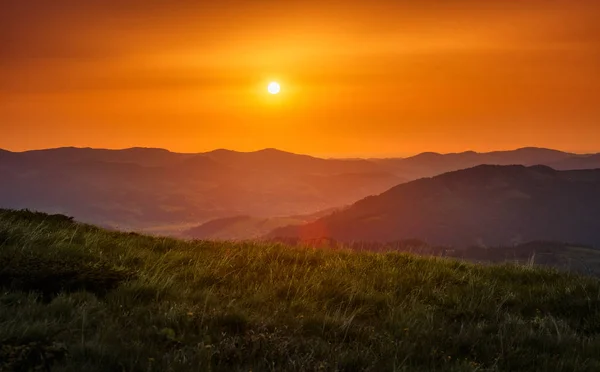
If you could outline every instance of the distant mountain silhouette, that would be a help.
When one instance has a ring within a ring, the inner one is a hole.
[[[152,148],[133,148],[118,150],[66,147],[53,149],[35,150],[17,153],[4,151],[9,154],[10,158],[34,165],[47,164],[59,164],[70,163],[74,161],[83,162],[94,161],[114,163],[132,163],[144,166],[162,166],[172,164],[183,159],[194,156],[194,154],[188,154],[174,153],[164,149]],[[2,159],[2,154],[0,154],[0,162]],[[6,153],[4,158],[7,158]]]
[[[377,194],[406,181],[481,164],[554,164],[561,169],[580,168],[586,164],[594,166],[598,155],[576,155],[553,150],[532,148],[488,153],[468,152],[457,154],[424,153],[407,159],[325,159],[270,149],[251,152],[239,152],[221,149],[204,153],[186,154],[151,148],[137,148],[113,150],[70,147],[22,152],[0,151],[0,208],[27,208],[71,215],[82,221],[128,229],[161,228],[153,231],[168,232],[175,231],[215,219],[243,215],[264,218],[308,214],[325,209],[347,205],[367,196]]]
[[[327,237],[342,241],[392,241],[414,238],[422,239],[431,244],[460,246],[477,245],[488,246],[507,245],[536,240],[547,240],[600,245],[600,170],[557,171],[545,166],[499,166],[483,165],[468,169],[452,172],[399,185],[377,196],[368,197],[343,210],[306,225],[281,228],[271,232],[270,237],[298,237],[309,240]]]
[[[305,155],[301,155],[274,149],[265,149],[253,152],[240,152],[220,149],[203,154],[203,155],[221,163],[237,169],[246,170],[272,172],[274,168],[286,173],[323,174],[358,173],[381,171],[382,168],[374,163],[363,159],[323,159]]]
[[[587,169],[600,169],[600,154],[596,154],[592,155],[579,155],[563,159],[547,164],[555,169],[560,170]]]
[[[376,161],[386,167],[386,169],[410,179],[416,179],[424,177],[429,177],[443,173],[472,167],[483,164],[500,165],[549,165],[578,156],[578,155],[550,149],[529,147],[508,151],[497,151],[485,153],[479,153],[471,151],[459,153],[442,154],[430,152],[422,153],[412,157],[401,159],[378,159]]]
[[[158,149],[98,150],[94,149],[61,148],[18,153],[0,152],[0,206],[7,208],[27,208],[71,215],[82,221],[129,229],[166,226],[158,231],[179,230],[178,226],[204,222],[212,219],[246,214],[262,218],[303,214],[351,203],[365,196],[382,192],[405,180],[372,162],[361,160],[322,159],[270,149],[247,153],[222,150],[197,154],[180,154]]]

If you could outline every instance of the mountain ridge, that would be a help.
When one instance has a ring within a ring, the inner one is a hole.
[[[555,150],[531,148],[482,155],[474,152],[452,155],[424,155],[426,162],[414,158],[374,159],[329,159],[291,153],[271,148],[250,152],[237,152],[223,149],[204,153],[175,153],[162,149],[137,147],[118,150],[67,147],[63,148],[22,152],[0,152],[0,207],[23,208],[73,215],[82,221],[133,229],[163,226],[195,226],[211,220],[244,214],[262,218],[310,214],[316,211],[348,205],[367,196],[379,194],[399,184],[481,164],[556,164],[559,169],[600,168],[599,154],[573,156]]]
[[[342,241],[390,241],[406,239],[421,239],[434,245],[480,245],[484,246],[509,245],[525,241],[550,240],[596,245],[600,245],[600,170],[557,171],[547,166],[512,166],[483,165],[447,173],[398,185],[381,194],[364,198],[343,210],[304,226],[276,229],[269,237],[299,237],[305,239],[315,239],[327,237]]]

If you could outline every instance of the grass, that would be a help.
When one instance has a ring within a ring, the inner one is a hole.
[[[600,371],[600,282],[593,278],[536,267],[512,265],[482,266],[448,259],[420,257],[404,253],[375,253],[293,247],[278,244],[187,241],[107,231],[57,216],[0,210],[0,371],[37,369],[57,371],[578,371]]]

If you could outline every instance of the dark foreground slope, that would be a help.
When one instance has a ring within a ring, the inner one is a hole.
[[[306,225],[279,229],[272,232],[272,236],[312,239],[328,237],[343,241],[390,241],[414,238],[421,239],[435,245],[453,245],[458,246],[481,245],[489,246],[513,244],[537,240],[559,241],[600,246],[600,170],[556,171],[546,166],[495,166],[485,165],[402,184],[380,195],[366,198],[343,210]]]
[[[600,283],[592,278],[520,266],[481,266],[447,260],[421,258],[405,254],[373,254],[294,248],[264,244],[191,242],[112,232],[73,223],[64,217],[28,213],[0,211],[0,370],[21,370],[45,365],[53,371],[460,371],[596,371],[600,370]]]

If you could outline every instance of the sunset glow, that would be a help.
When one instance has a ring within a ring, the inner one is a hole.
[[[166,2],[150,1],[60,1],[33,0],[4,2],[0,11],[2,30],[0,102],[0,148],[15,150],[63,146],[85,146],[111,148],[142,146],[192,152],[223,148],[246,151],[275,147],[294,152],[326,156],[401,156],[426,151],[450,152],[467,150],[484,151],[531,146],[549,147],[578,152],[597,151],[600,134],[600,73],[600,27],[595,15],[600,14],[600,1],[489,1],[463,0],[448,2],[410,1],[253,2],[229,0],[221,3],[190,1]],[[286,97],[275,102],[265,89],[277,75]]]

